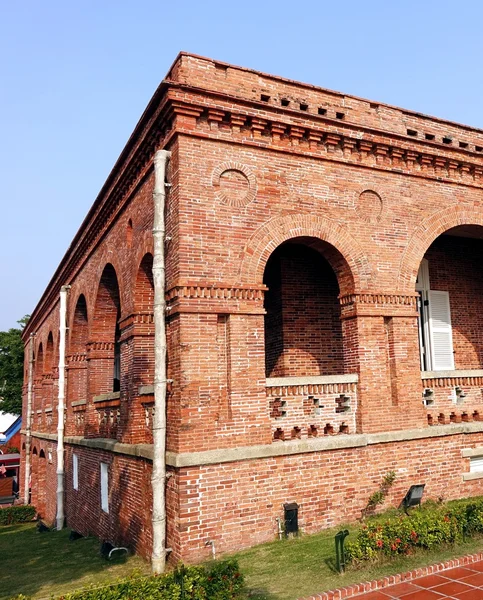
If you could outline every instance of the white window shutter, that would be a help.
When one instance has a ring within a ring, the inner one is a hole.
[[[436,371],[441,370],[454,370],[454,362],[450,308],[449,299],[449,293],[444,291],[438,291],[430,290],[429,295],[430,328],[432,352],[432,369]]]

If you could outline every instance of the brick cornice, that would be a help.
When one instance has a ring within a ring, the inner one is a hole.
[[[253,144],[271,148],[292,151],[322,156],[326,159],[408,174],[414,174],[430,179],[479,187],[483,187],[483,157],[471,151],[417,139],[410,139],[402,135],[348,122],[337,122],[333,119],[306,114],[302,119],[300,114],[293,111],[270,108],[264,104],[237,97],[231,97],[181,84],[173,84],[173,88],[179,87],[186,97],[186,91],[192,91],[194,96],[184,101],[185,113],[189,107],[196,108],[203,118],[209,119],[207,102],[215,96],[222,99],[217,108],[225,116],[217,121],[223,126],[204,130],[200,126],[200,118],[197,127],[192,126],[184,131],[182,124],[176,132],[223,140],[236,141],[236,135],[243,135],[243,145]],[[263,112],[263,119],[253,117],[253,109]],[[233,101],[225,105],[228,98]],[[233,106],[235,99],[239,104]],[[247,140],[247,133],[252,137]]]
[[[245,145],[255,144],[277,150],[290,151],[368,167],[418,175],[423,177],[481,188],[483,184],[483,157],[467,150],[451,148],[356,124],[308,114],[301,115],[293,110],[269,107],[260,102],[171,81],[163,81],[157,89],[79,230],[46,289],[23,333],[24,341],[38,327],[50,308],[57,302],[60,286],[71,283],[90,255],[106,234],[129,199],[151,170],[154,151],[170,142],[178,132],[209,137],[216,134],[216,139],[223,139],[222,130],[230,141],[237,144],[236,135],[243,132]],[[204,117],[214,126],[212,130],[202,131],[192,125],[192,121],[200,122]],[[252,139],[246,139],[246,130],[250,130]],[[188,92],[193,93],[187,102]]]

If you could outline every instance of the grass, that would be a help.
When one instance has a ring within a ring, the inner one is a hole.
[[[335,572],[334,563],[335,554],[334,535],[341,529],[347,528],[354,536],[359,523],[293,539],[277,541],[257,546],[233,555],[239,561],[241,572],[245,575],[249,600],[290,600],[355,583],[406,571],[452,558],[482,551],[482,538],[475,538],[463,543],[429,552],[419,552],[407,557],[401,557],[386,563],[371,564],[364,568],[356,570],[349,568],[343,576]],[[69,530],[38,534],[34,523],[19,525],[0,527],[0,562],[1,566],[0,600],[6,600],[20,593],[38,599],[47,599],[93,584],[99,585],[134,573],[149,574],[149,565],[139,557],[133,556],[119,558],[109,563],[99,555],[99,541],[95,538],[85,538],[69,542]],[[386,512],[375,519],[384,519],[388,516]]]
[[[349,585],[407,571],[461,556],[482,551],[482,540],[476,538],[451,546],[428,552],[419,551],[412,555],[395,559],[384,563],[372,564],[360,569],[348,568],[347,572],[341,575],[335,571],[335,548],[334,537],[337,532],[346,528],[352,533],[357,529],[357,525],[322,531],[318,534],[303,536],[293,539],[271,542],[232,555],[239,560],[241,572],[245,575],[249,600],[294,600],[298,598]]]
[[[34,523],[0,527],[0,563],[1,567],[0,584],[0,600],[5,600],[17,594],[23,594],[38,599],[69,592],[87,585],[104,583],[120,577],[128,576],[134,572],[149,573],[149,565],[139,557],[133,556],[118,558],[114,561],[107,561],[99,555],[99,541],[95,538],[82,538],[72,542],[68,541],[70,530],[56,531],[39,534]]]

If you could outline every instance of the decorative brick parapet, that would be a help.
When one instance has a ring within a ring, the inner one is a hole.
[[[483,420],[483,370],[469,370],[421,372],[422,394],[423,400],[426,405],[428,424],[433,426],[437,425],[466,422]]]
[[[343,375],[304,377],[283,377],[267,378],[266,383],[266,389],[272,423],[274,441],[282,441],[293,439],[313,438],[318,436],[355,433],[356,423],[357,397],[357,388],[358,374]]]
[[[359,583],[309,596],[297,599],[300,600],[341,600],[346,598],[355,597],[361,594],[377,590],[381,590],[400,583],[414,580],[426,576],[439,573],[457,567],[462,567],[483,560],[483,553],[476,553],[425,567],[418,568],[408,572],[384,577],[380,579]]]
[[[384,316],[417,317],[417,294],[409,294],[366,292],[368,293],[357,293],[340,296],[341,310],[341,318],[343,319],[358,316]]]
[[[219,284],[199,283],[195,284],[179,284],[169,289],[166,294],[168,315],[172,315],[181,312],[210,313],[225,313],[264,314],[263,302],[266,286],[262,285],[245,286],[241,285],[236,286]]]

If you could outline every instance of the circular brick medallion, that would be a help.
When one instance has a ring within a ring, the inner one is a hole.
[[[221,164],[214,170],[212,178],[212,183],[216,191],[216,196],[222,203],[236,207],[242,207],[247,205],[255,198],[256,192],[256,180],[255,176],[249,168],[242,164],[229,162]]]
[[[364,190],[359,196],[356,205],[356,209],[359,216],[365,221],[369,223],[378,223],[381,217],[383,206],[383,202],[379,194],[372,190]]]

